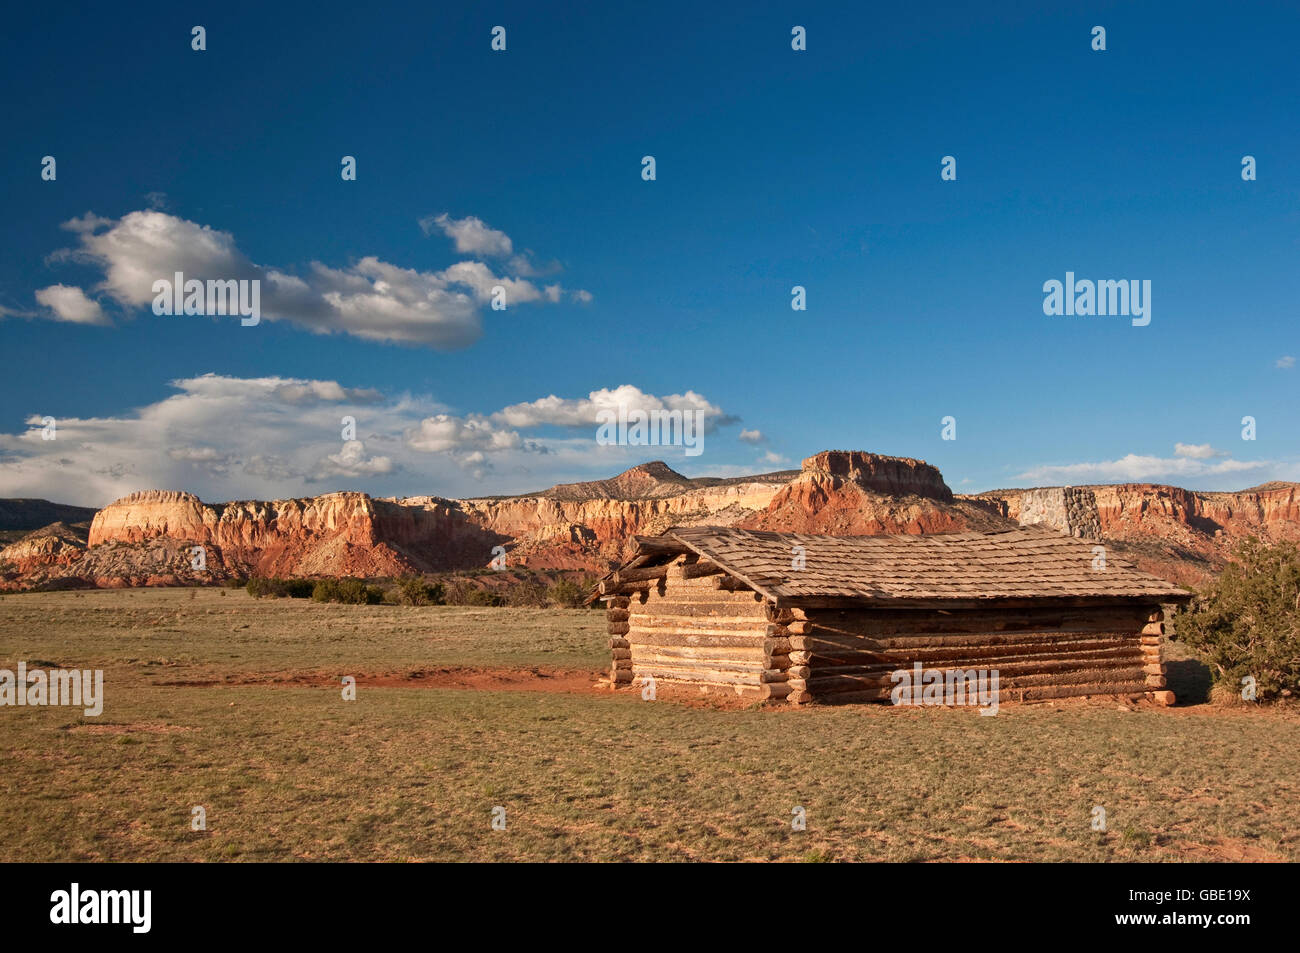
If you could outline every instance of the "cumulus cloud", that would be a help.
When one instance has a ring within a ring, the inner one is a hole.
[[[773,465],[780,465],[789,462],[786,456],[771,451],[767,451],[759,458],[760,462]]]
[[[1225,452],[1215,450],[1210,444],[1192,445],[1181,443],[1175,444],[1175,456],[1194,459],[1207,459],[1228,456]]]
[[[684,456],[685,447],[603,446],[596,443],[594,407],[614,394],[650,405],[706,407],[717,421],[728,416],[695,392],[659,398],[628,385],[569,400],[553,396],[491,413],[455,414],[432,398],[344,385],[337,381],[277,377],[241,378],[210,374],[170,382],[175,393],[125,414],[58,418],[55,440],[42,440],[43,414],[34,407],[25,431],[0,435],[0,497],[41,497],[96,506],[142,489],[185,489],[207,500],[287,498],[341,489],[363,490],[379,495],[430,495],[467,496],[540,490],[555,483],[604,477],[652,457]],[[555,423],[573,432],[547,432]]]
[[[700,411],[704,414],[706,434],[712,432],[718,427],[733,424],[738,420],[693,391],[660,397],[645,392],[633,385],[623,385],[617,388],[592,391],[584,398],[563,398],[553,395],[532,402],[510,405],[493,415],[493,419],[515,428],[550,426],[576,428],[597,426],[600,412],[609,410],[674,411]]]
[[[0,495],[11,489],[23,495],[100,504],[138,489],[187,489],[211,499],[302,495],[311,476],[363,476],[377,479],[394,471],[392,460],[364,455],[364,447],[353,449],[350,443],[337,453],[344,414],[383,427],[440,409],[432,402],[404,398],[377,408],[368,390],[342,387],[335,382],[272,377],[236,378],[212,374],[170,382],[176,393],[126,414],[111,416],[58,417],[54,440],[42,440],[42,414],[29,416],[25,432],[0,435]]]
[[[392,473],[395,469],[393,461],[388,456],[366,456],[364,443],[360,440],[344,441],[339,453],[326,456],[317,466],[312,474],[308,476],[308,482],[317,482],[333,477],[365,477],[386,475]]]
[[[444,414],[426,418],[406,432],[406,443],[413,449],[426,452],[477,452],[481,460],[481,452],[520,448],[525,443],[516,431],[500,428],[486,418],[478,417],[460,418]]]
[[[295,381],[281,385],[274,390],[275,398],[286,403],[295,404],[348,401],[366,404],[382,400],[383,394],[376,389],[356,388],[346,388],[334,381],[308,380],[310,381]]]
[[[440,232],[453,240],[455,249],[459,253],[495,258],[507,258],[506,269],[518,278],[535,278],[554,274],[562,270],[560,262],[553,260],[543,265],[538,264],[531,248],[515,253],[513,240],[505,233],[490,227],[479,218],[472,216],[455,220],[446,213],[422,217],[418,223],[426,237]],[[558,302],[566,293],[571,300],[581,303],[590,303],[594,298],[589,291],[580,289],[566,292],[558,284],[544,288],[543,293],[548,301]]]
[[[1275,367],[1282,369],[1291,369],[1295,367],[1296,361],[1295,356],[1284,356],[1275,361]]]
[[[767,439],[758,429],[742,429],[738,437],[740,441],[756,445],[765,443]]]
[[[212,447],[203,447],[187,446],[167,448],[167,455],[172,460],[185,462],[204,469],[213,474],[223,475],[227,473],[232,462],[232,457]]]
[[[1205,457],[1183,456],[1168,458],[1146,455],[1129,454],[1116,460],[1058,465],[1037,466],[1017,475],[1017,479],[1026,480],[1042,485],[1063,484],[1184,481],[1242,474],[1253,471],[1262,471],[1275,465],[1269,461],[1242,461],[1225,458],[1210,459]],[[1199,452],[1201,447],[1192,448]]]
[[[513,243],[504,232],[489,227],[479,218],[471,216],[461,219],[452,219],[446,212],[436,216],[429,216],[420,220],[419,224],[426,235],[431,235],[436,229],[453,239],[456,251],[463,254],[478,254],[496,257],[512,255]]]
[[[505,289],[507,305],[557,302],[566,292],[542,288],[523,278],[499,274],[479,260],[459,261],[440,271],[422,271],[400,267],[368,255],[342,268],[314,261],[299,272],[254,263],[239,249],[232,234],[156,210],[140,210],[113,221],[90,213],[64,223],[64,228],[77,236],[79,245],[49,255],[51,264],[68,261],[98,267],[104,277],[94,291],[107,296],[127,310],[153,306],[155,281],[183,273],[187,280],[260,280],[263,319],[285,321],[319,334],[343,333],[365,339],[452,349],[467,346],[481,335],[483,308],[497,285]],[[446,220],[458,249],[510,248],[509,238],[473,219]],[[92,323],[98,306],[78,290],[59,285],[41,292],[52,300],[46,305],[62,319]]]
[[[57,284],[39,290],[34,294],[37,302],[52,312],[53,319],[73,323],[95,325],[106,325],[110,324],[99,303],[88,297],[80,287]]]

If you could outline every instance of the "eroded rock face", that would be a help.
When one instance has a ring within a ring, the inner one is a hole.
[[[740,527],[757,530],[855,535],[914,534],[962,531],[1001,521],[990,512],[978,518],[953,505],[953,496],[937,469],[916,459],[889,457],[858,451],[826,451],[804,459],[801,474],[777,493],[765,510],[740,522]]]
[[[1236,492],[1195,492],[1176,487],[1146,484],[1129,484],[1093,487],[1104,535],[1123,538],[1132,535],[1163,535],[1163,529],[1179,526],[1213,537],[1217,532],[1234,539],[1254,535],[1269,540],[1295,539],[1300,531],[1300,485],[1289,483],[1275,483]]]
[[[824,451],[803,460],[800,478],[824,475],[853,484],[863,490],[879,494],[899,496],[917,496],[951,503],[954,495],[945,483],[939,470],[923,461],[910,458],[892,457],[861,451]]]
[[[85,552],[85,540],[84,529],[80,532],[62,522],[57,522],[32,532],[16,542],[0,550],[0,564],[5,564],[18,573],[25,574],[41,571],[48,567],[67,567],[77,562]]]
[[[375,500],[362,493],[333,493],[314,498],[205,504],[192,494],[166,491],[135,493],[106,507],[95,515],[89,534],[90,552],[108,544],[145,544],[164,540],[204,549],[207,571],[215,573],[214,561],[229,574],[361,576],[398,575],[420,568],[380,535],[377,528],[384,523]],[[161,568],[141,564],[140,572]]]
[[[625,558],[635,534],[655,534],[675,524],[721,523],[729,525],[767,505],[783,483],[732,481],[699,486],[662,466],[633,468],[631,477],[593,484],[593,497],[575,500],[574,485],[531,497],[455,500],[430,497],[379,500],[360,493],[334,493],[314,498],[205,504],[192,494],[170,491],[140,491],[99,510],[91,524],[88,552],[101,558],[82,561],[77,571],[98,585],[113,577],[188,579],[188,569],[176,554],[204,549],[209,579],[241,575],[390,577],[417,572],[487,567],[499,545],[507,549],[507,565],[534,568],[603,570]],[[57,567],[38,559],[23,564],[21,573]],[[613,494],[645,494],[639,499],[616,498]],[[677,486],[674,494],[664,494],[664,485]]]
[[[313,498],[209,504],[184,491],[145,491],[118,500],[94,514],[87,541],[64,523],[44,527],[0,550],[0,586],[184,584],[248,575],[377,577],[488,566],[497,546],[505,546],[509,567],[604,570],[626,559],[634,535],[655,535],[673,525],[733,525],[760,530],[857,535],[983,531],[1043,521],[1064,532],[1107,541],[1148,571],[1177,582],[1198,584],[1213,574],[1239,540],[1250,534],[1267,540],[1300,539],[1300,485],[1277,483],[1233,493],[1198,493],[1174,487],[1144,484],[993,491],[973,496],[953,496],[938,470],[922,461],[854,451],[828,451],[806,458],[801,471],[730,480],[690,480],[661,463],[642,465],[609,480],[559,486],[532,496],[459,500],[428,497],[378,500],[360,492],[337,492]],[[193,548],[203,548],[205,569],[193,569]]]

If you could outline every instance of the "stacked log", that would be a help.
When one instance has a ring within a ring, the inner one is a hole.
[[[630,597],[626,596],[612,596],[607,601],[606,612],[612,663],[611,661],[610,684],[616,688],[620,685],[630,684],[633,678],[630,645],[627,639]]]
[[[1144,662],[1146,697],[1151,700],[1164,705],[1173,705],[1176,700],[1174,692],[1167,690],[1166,669],[1161,656],[1161,646],[1165,631],[1163,619],[1164,615],[1162,609],[1155,609],[1150,614],[1141,632],[1140,641]]]
[[[762,598],[752,591],[736,591],[716,585],[722,570],[689,554],[676,559],[666,567],[664,588],[650,590],[643,601],[633,598],[629,607],[626,638],[630,656],[630,679],[639,682],[647,676],[670,687],[684,687],[752,696],[757,699],[782,698],[788,693],[781,668],[785,664],[780,645],[768,637],[768,625]]]
[[[797,705],[810,701],[811,697],[807,689],[807,667],[811,657],[809,651],[794,648],[791,626],[797,620],[793,611],[786,609],[778,609],[768,606],[765,612],[768,622],[766,633],[765,649],[769,670],[773,673],[770,677],[774,683],[779,679],[785,688],[784,697],[789,703]]]
[[[787,610],[792,618],[785,625],[791,647],[791,677],[800,678],[809,697],[799,701],[888,701],[897,682],[891,675],[920,663],[922,673],[939,672],[947,684],[950,674],[974,670],[999,671],[999,699],[1027,701],[1085,695],[1140,695],[1156,687],[1150,679],[1163,672],[1151,663],[1150,647],[1140,641],[1151,609],[1115,608],[1080,609],[960,610]]]

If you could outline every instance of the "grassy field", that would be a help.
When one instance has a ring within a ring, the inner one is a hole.
[[[0,708],[0,860],[1097,860],[1300,860],[1300,714],[1291,709],[1189,707],[1124,710],[1115,701],[1004,707],[995,718],[969,710],[891,709],[878,706],[742,709],[641,699],[637,691],[599,692],[590,685],[607,660],[603,613],[578,610],[369,607],[252,599],[240,590],[132,590],[0,597],[0,666],[104,668],[106,707],[97,719],[71,708]],[[342,700],[339,677],[357,676],[357,700]],[[190,830],[193,805],[206,808],[207,831]],[[1107,832],[1089,828],[1094,805],[1107,810]],[[807,830],[790,829],[795,806],[806,810]],[[496,806],[505,808],[506,830],[490,826]],[[498,690],[492,681],[508,671],[519,676]],[[476,688],[448,687],[462,676]]]

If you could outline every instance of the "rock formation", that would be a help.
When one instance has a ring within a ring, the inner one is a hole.
[[[857,451],[824,451],[804,460],[800,474],[780,490],[765,509],[739,522],[744,529],[848,535],[913,534],[963,531],[1007,522],[1000,516],[979,505],[956,500],[937,469],[916,459],[888,457]]]
[[[505,547],[508,567],[604,570],[626,558],[632,535],[654,535],[673,525],[724,525],[776,531],[863,535],[984,530],[1041,522],[1067,534],[1103,541],[1145,569],[1176,582],[1199,584],[1221,567],[1232,547],[1249,534],[1269,540],[1300,539],[1300,484],[1274,483],[1234,493],[1206,493],[1150,484],[998,490],[971,496],[953,495],[937,469],[919,460],[852,451],[825,451],[805,459],[801,470],[730,479],[684,477],[661,462],[643,464],[608,480],[562,485],[533,495],[457,500],[429,496],[381,500],[356,492],[336,492],[314,498],[210,504],[184,492],[148,491],[132,494],[96,512],[85,537],[75,523],[56,522],[22,536],[0,551],[0,587],[113,586],[209,582],[252,575],[389,577],[411,573],[487,567],[500,547]],[[32,514],[35,501],[0,501]],[[202,551],[202,568],[196,568],[196,547]],[[26,529],[1,523],[0,531]]]

